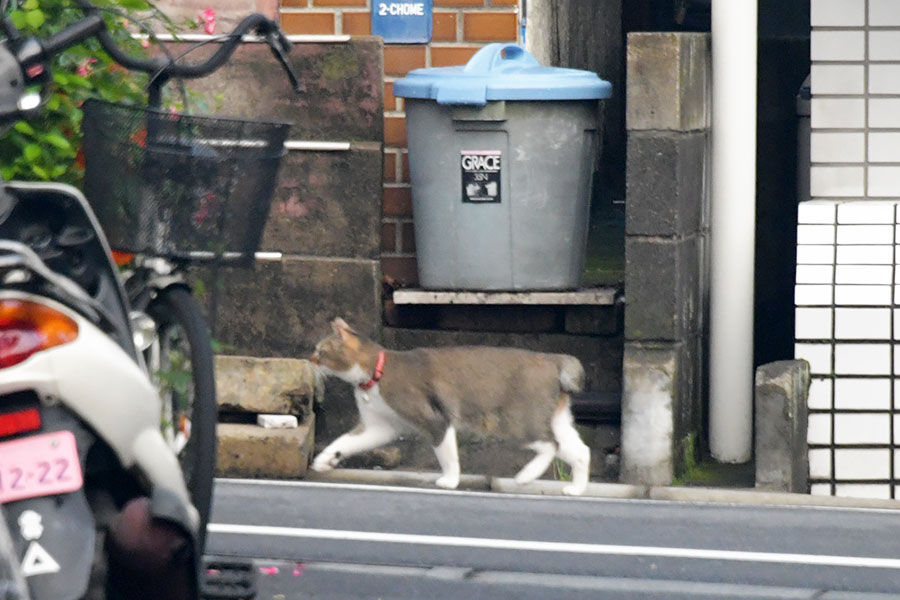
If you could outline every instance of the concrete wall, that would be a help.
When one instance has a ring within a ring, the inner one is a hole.
[[[242,45],[228,64],[211,77],[191,82],[190,87],[221,103],[216,113],[245,117],[282,119],[293,123],[290,139],[346,142],[350,149],[338,151],[291,151],[283,161],[260,250],[282,252],[286,258],[281,263],[259,263],[250,268],[198,269],[199,293],[207,303],[214,337],[224,346],[224,353],[264,357],[302,357],[311,351],[316,341],[330,330],[329,321],[341,314],[363,333],[378,338],[381,326],[381,287],[380,254],[383,157],[382,44],[380,38],[362,37],[339,43],[296,43],[290,58],[305,87],[302,95],[295,94],[265,44]],[[195,56],[199,59],[214,48],[205,48]]]
[[[627,108],[628,148],[626,212],[625,269],[626,308],[623,371],[622,446],[622,480],[634,483],[669,484],[678,473],[687,454],[696,452],[697,434],[702,430],[706,372],[707,256],[709,205],[707,187],[710,69],[709,35],[691,33],[633,33],[628,36],[627,62],[628,68]]]

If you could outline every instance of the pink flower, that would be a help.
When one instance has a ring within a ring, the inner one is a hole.
[[[208,8],[200,13],[200,19],[206,34],[212,35],[215,30],[216,22],[215,24],[216,14],[212,8]]]
[[[141,46],[146,49],[150,47],[151,44],[149,39],[144,37],[141,41]]]
[[[77,74],[82,77],[87,77],[91,73],[92,69],[91,65],[97,62],[97,58],[90,57],[85,60],[80,64],[78,66],[76,70]]]

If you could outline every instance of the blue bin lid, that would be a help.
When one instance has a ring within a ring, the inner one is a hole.
[[[394,83],[393,94],[398,97],[435,100],[440,104],[485,105],[487,101],[510,100],[585,100],[610,98],[613,86],[593,72],[573,69],[541,66],[531,54],[516,44],[493,43],[483,47],[463,66],[423,68],[411,71],[403,78]]]

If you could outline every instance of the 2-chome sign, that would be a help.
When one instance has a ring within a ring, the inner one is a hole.
[[[373,35],[381,36],[385,43],[427,43],[431,41],[432,33],[432,22],[433,0],[372,0],[372,12],[371,19]]]

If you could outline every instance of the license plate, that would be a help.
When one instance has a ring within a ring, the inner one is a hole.
[[[25,438],[0,444],[0,504],[23,499],[73,492],[81,488],[84,482],[74,435],[68,431],[60,431]]]

